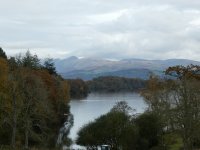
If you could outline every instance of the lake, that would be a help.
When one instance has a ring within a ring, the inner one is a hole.
[[[70,104],[71,108],[71,113],[73,114],[74,118],[74,125],[71,129],[69,137],[73,139],[71,140],[75,140],[76,139],[78,130],[85,124],[93,120],[103,114],[105,114],[110,111],[110,110],[116,103],[117,102],[122,101],[126,101],[130,107],[131,106],[134,110],[135,108],[135,113],[142,113],[146,109],[146,105],[143,99],[139,94],[135,93],[111,93],[107,94],[101,93],[90,93],[87,98],[80,100],[71,100]]]

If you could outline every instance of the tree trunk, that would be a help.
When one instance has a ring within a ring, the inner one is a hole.
[[[16,113],[16,98],[14,93],[13,95],[13,129],[12,136],[11,145],[13,150],[15,150],[16,144],[16,126],[17,122]]]
[[[186,133],[183,138],[184,150],[193,150],[193,143],[190,139],[189,135]],[[186,130],[186,132],[187,132],[187,131]]]
[[[25,149],[28,150],[28,127],[26,127],[25,130]]]

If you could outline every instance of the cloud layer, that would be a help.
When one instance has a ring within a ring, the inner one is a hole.
[[[41,57],[47,57],[62,58],[74,55],[81,57],[100,57],[114,59],[130,58],[159,59],[179,58],[192,59],[200,61],[200,0],[167,0],[163,1],[159,0],[128,0],[124,1],[118,0],[46,0],[0,0],[0,45],[9,55],[13,55],[17,53],[26,51],[28,49],[34,53],[36,53]]]

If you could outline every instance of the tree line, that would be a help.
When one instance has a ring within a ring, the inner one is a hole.
[[[37,55],[32,55],[28,50],[24,56],[20,54],[17,56],[8,58],[2,48],[0,48],[0,147],[9,147],[13,149],[29,149],[29,147],[38,147],[49,148],[55,147],[59,129],[67,118],[63,114],[70,114],[68,105],[70,96],[69,91],[69,84],[60,76],[56,72],[52,59],[47,58],[42,65]]]
[[[103,77],[94,78],[93,80],[85,81],[81,79],[68,79],[67,81],[69,82],[70,86],[70,94],[72,99],[79,99],[87,97],[90,92],[103,92],[107,93],[112,92],[135,92],[145,88],[147,82],[145,80],[134,78],[128,78],[112,76],[101,76]]]
[[[88,88],[89,86],[89,91],[94,92],[131,92],[140,90],[144,88],[145,88],[146,82],[145,80],[134,78],[128,78],[113,76],[103,76],[101,77],[95,78],[92,80],[87,82]]]
[[[180,66],[169,67],[164,73],[172,78],[163,79],[152,75],[148,81],[146,88],[142,90],[142,95],[148,106],[146,111],[141,114],[130,113],[130,107],[125,102],[121,102],[115,105],[111,111],[106,114],[87,124],[80,129],[78,133],[77,144],[86,146],[88,150],[96,150],[99,145],[105,144],[110,145],[112,150],[186,150],[195,150],[200,148],[200,66],[192,65],[186,66],[188,67]]]

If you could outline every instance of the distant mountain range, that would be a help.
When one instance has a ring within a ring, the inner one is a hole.
[[[57,72],[63,76],[65,78],[71,78],[69,79],[77,78],[81,78],[85,80],[90,80],[93,78],[100,76],[118,76],[132,78],[137,78],[148,79],[151,74],[153,73],[160,76],[164,75],[163,71],[170,66],[181,65],[186,66],[192,64],[196,65],[200,65],[200,62],[191,60],[183,59],[176,59],[160,60],[156,60],[134,59],[123,59],[118,61],[112,60],[103,59],[95,58],[80,58],[73,56],[65,59],[55,59],[55,65],[57,69]]]

